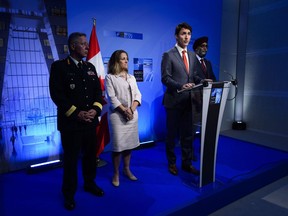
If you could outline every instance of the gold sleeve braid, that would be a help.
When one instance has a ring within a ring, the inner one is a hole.
[[[102,110],[103,107],[101,103],[97,102],[95,102],[94,101],[93,106],[97,106],[98,107]]]
[[[68,117],[76,110],[76,106],[72,105],[69,110],[64,114]]]

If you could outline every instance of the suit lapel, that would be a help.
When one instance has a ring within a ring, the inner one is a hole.
[[[174,55],[179,62],[180,65],[182,65],[183,69],[187,75],[186,68],[186,67],[180,54],[177,48],[175,46],[173,51],[174,53]],[[190,66],[189,65],[189,73],[190,73]],[[188,59],[189,59],[189,55],[188,54]],[[189,63],[189,64],[190,65],[190,61]],[[187,60],[189,61],[191,60]]]
[[[189,64],[189,74],[191,74],[192,73],[193,75],[192,67],[193,69],[195,67],[195,63],[196,57],[194,53],[190,51],[188,51],[187,54],[188,54]]]

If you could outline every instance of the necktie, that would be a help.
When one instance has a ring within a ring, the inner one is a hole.
[[[200,61],[201,61],[201,63],[202,69],[206,78],[207,75],[207,70],[206,66],[204,62],[204,60],[202,57]]]
[[[183,62],[184,62],[186,69],[187,73],[189,73],[189,69],[188,62],[186,56],[186,50],[183,50],[182,53]]]
[[[80,70],[84,69],[83,68],[83,65],[81,61],[80,62],[79,61],[77,65]]]

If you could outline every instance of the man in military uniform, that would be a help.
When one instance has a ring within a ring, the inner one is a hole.
[[[89,46],[85,33],[75,32],[70,35],[68,39],[68,43],[70,55],[66,59],[55,61],[51,66],[49,85],[51,98],[57,107],[57,127],[61,134],[61,138],[64,155],[62,192],[65,200],[64,205],[66,209],[71,210],[75,208],[75,202],[74,197],[77,187],[77,163],[80,150],[82,154],[82,172],[84,180],[84,190],[98,196],[104,196],[103,190],[96,185],[95,181],[97,164],[96,163],[96,127],[99,122],[97,117],[101,115],[102,105],[102,93],[99,81],[95,67],[91,63],[81,60],[87,56]]]

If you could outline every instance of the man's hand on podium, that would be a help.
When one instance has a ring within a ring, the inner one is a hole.
[[[191,89],[195,86],[195,83],[187,83],[182,86],[182,90]]]

